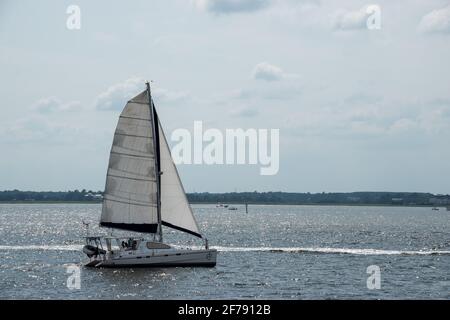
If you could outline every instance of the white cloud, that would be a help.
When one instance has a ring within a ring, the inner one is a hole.
[[[441,134],[444,132],[449,132],[450,128],[450,105],[438,106],[440,105],[434,106],[431,105],[426,108],[425,107],[417,117],[417,121],[420,127],[428,133]]]
[[[330,139],[343,139],[354,142],[368,138],[385,139],[389,143],[393,141],[403,141],[404,146],[410,146],[413,140],[417,138],[426,139],[433,137],[437,139],[438,135],[445,136],[450,133],[450,104],[447,100],[437,103],[426,100],[422,101],[406,100],[376,99],[369,98],[364,104],[360,101],[349,102],[348,98],[328,106],[324,105],[317,105],[313,108],[303,107],[290,113],[284,118],[286,131],[292,135],[306,137],[310,136],[323,137]]]
[[[126,102],[141,92],[145,90],[145,80],[138,77],[134,77],[124,81],[124,82],[116,84],[110,87],[105,91],[98,95],[95,105],[98,110],[122,110]],[[170,104],[185,100],[189,97],[189,92],[185,91],[172,91],[165,89],[152,87],[152,95],[156,102],[162,102]]]
[[[361,9],[356,11],[342,10],[337,11],[331,18],[333,23],[333,28],[337,30],[350,30],[367,29],[367,18],[368,16],[366,12],[366,8]]]
[[[262,62],[257,64],[253,70],[252,75],[253,79],[269,81],[276,81],[284,79],[298,79],[299,75],[297,74],[284,72],[280,67],[270,64],[267,62]]]
[[[145,80],[137,77],[128,79],[121,83],[116,84],[110,87],[105,91],[100,94],[97,98],[95,104],[97,109],[102,110],[120,110],[124,107],[124,103],[134,96],[146,89],[145,88]]]
[[[272,65],[266,62],[262,62],[262,63],[257,64],[254,69],[252,75],[254,79],[269,81],[275,81],[280,80],[287,77],[295,77],[295,75],[293,74],[288,74],[284,72],[281,68],[274,65]]]
[[[39,100],[34,104],[32,105],[31,109],[40,113],[50,113],[54,112],[73,111],[79,110],[82,107],[79,101],[62,102],[59,98],[53,96],[53,97],[44,98]]]
[[[228,14],[240,12],[251,12],[260,10],[266,7],[270,4],[270,0],[194,0],[195,5],[199,8],[203,10],[217,14]]]
[[[427,33],[446,33],[450,34],[450,5],[440,9],[434,10],[424,16],[421,20],[418,28],[420,32]]]
[[[156,89],[152,90],[152,95],[156,101],[159,101],[169,103],[174,103],[182,101],[190,97],[190,93],[187,91],[171,91],[166,89],[160,88],[154,88]]]
[[[76,141],[86,132],[85,128],[81,128],[80,123],[68,120],[65,121],[58,118],[50,118],[46,115],[32,114],[0,127],[0,134],[4,142],[15,143],[40,143],[43,145],[47,145],[57,143],[63,143]]]
[[[406,132],[415,129],[417,129],[418,124],[417,121],[407,118],[402,118],[397,120],[389,127],[389,131],[392,133],[397,133]]]

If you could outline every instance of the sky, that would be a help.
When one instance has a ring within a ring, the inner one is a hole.
[[[144,81],[151,80],[154,100],[167,136],[180,127],[193,131],[194,121],[203,121],[204,127],[224,130],[232,128],[279,129],[279,170],[276,175],[262,176],[258,165],[178,165],[187,192],[272,191],[308,192],[394,191],[450,193],[450,0],[381,0],[375,3],[351,0],[245,0],[63,1],[0,1],[0,189],[43,190],[103,189],[111,143],[118,117],[126,102],[145,88]],[[379,29],[367,28],[367,6],[377,4],[380,10]],[[69,5],[77,5],[80,10],[80,29],[68,29]]]

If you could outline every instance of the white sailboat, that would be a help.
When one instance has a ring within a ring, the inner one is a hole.
[[[149,239],[145,237],[126,237],[128,238],[87,236],[83,251],[90,260],[85,266],[94,267],[148,267],[171,266],[215,266],[217,253],[216,249],[208,249],[208,240],[200,234],[199,228],[189,204],[175,165],[152,99],[148,81],[146,90],[128,101],[120,116],[111,149],[100,221],[100,226],[109,228],[125,230],[147,234]],[[182,231],[203,239],[205,245],[204,249],[182,249],[163,243],[162,225]]]

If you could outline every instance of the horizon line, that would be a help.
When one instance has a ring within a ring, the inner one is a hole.
[[[318,192],[304,191],[280,191],[282,190],[262,191],[255,190],[251,191],[225,191],[221,192],[209,191],[198,191],[186,192],[186,194],[199,194],[204,193],[215,194],[248,193],[282,193],[305,194],[337,194],[360,193],[392,193],[415,194],[428,194],[440,196],[450,196],[450,193],[437,193],[421,191],[363,191],[322,191]],[[63,192],[81,192],[84,190],[85,192],[102,193],[105,191],[103,190],[95,190],[83,188],[84,189],[62,190],[56,190],[58,191],[50,190],[30,190],[12,189],[8,189],[0,190],[0,192],[11,192],[15,191],[20,192],[34,192],[39,193],[50,192],[54,193]]]

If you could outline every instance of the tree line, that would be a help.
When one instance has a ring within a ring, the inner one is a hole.
[[[254,192],[224,193],[196,193],[188,194],[189,201],[193,203],[227,203],[272,204],[335,204],[362,205],[366,204],[371,205],[450,205],[450,195],[436,195],[429,193],[388,192],[361,192],[339,193],[300,193],[278,192]]]
[[[396,192],[361,192],[339,193],[301,193],[279,192],[255,192],[207,193],[209,192],[186,194],[190,203],[222,203],[275,204],[331,204],[354,205],[432,205],[436,206],[443,205],[445,206],[450,205],[450,195],[438,195],[430,193]],[[0,201],[7,202],[102,202],[103,191],[84,190],[62,191],[40,191],[42,192],[12,190],[0,191]]]
[[[0,201],[9,202],[34,202],[32,201],[44,202],[98,202],[102,200],[102,196],[103,192],[99,191],[95,191],[83,189],[84,190],[62,191],[42,191],[38,192],[34,191],[26,191],[12,190],[0,191]]]

